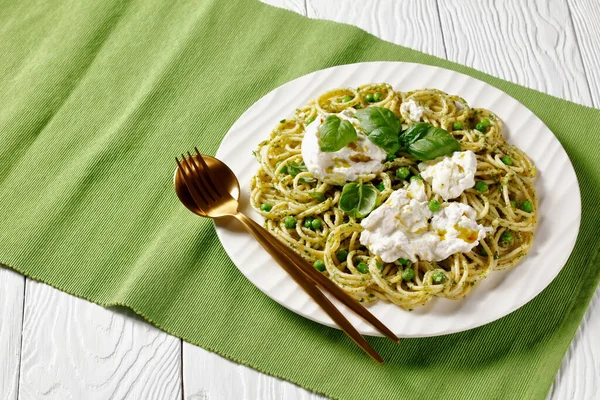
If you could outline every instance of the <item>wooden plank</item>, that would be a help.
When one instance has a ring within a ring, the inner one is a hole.
[[[324,398],[301,388],[295,385],[261,373],[252,369],[235,363],[199,347],[183,342],[183,367],[184,399],[189,400],[213,399],[226,400],[258,399],[265,400],[280,400],[284,399],[305,400],[319,400]]]
[[[442,36],[441,25],[438,16],[436,0],[406,0],[402,1],[392,0],[333,1],[313,0],[307,0],[307,16],[316,19],[322,19],[345,23],[357,26],[382,39],[444,58],[446,57]]]
[[[305,0],[261,0],[261,2],[280,8],[288,9],[302,15],[306,15],[306,5]]]
[[[463,64],[516,83],[533,88],[552,95],[590,106],[592,102],[573,25],[568,17],[569,11],[566,0],[538,0],[532,1],[510,0],[506,1],[454,0],[439,0],[439,9],[448,59]]]
[[[106,309],[64,293],[38,282],[27,280],[25,298],[19,395],[21,399],[121,399],[125,398],[146,399],[181,399],[181,341],[153,327],[135,316],[116,309]]]
[[[0,266],[0,364],[0,399],[12,400],[16,400],[18,392],[19,371],[21,348],[21,338],[23,315],[23,309],[25,290],[25,278],[13,271]]]
[[[581,52],[584,68],[587,76],[594,107],[600,108],[600,52],[598,47],[600,43],[600,2],[597,0],[568,0],[570,12],[569,16],[576,32],[578,45]]]

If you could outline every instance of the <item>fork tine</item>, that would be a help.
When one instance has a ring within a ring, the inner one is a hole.
[[[181,155],[182,159],[182,163],[185,167],[185,171],[191,183],[193,183],[194,188],[197,194],[200,195],[207,205],[214,201],[214,198],[211,196],[207,196],[207,194],[203,184],[197,172],[196,168],[192,165],[187,157],[182,153]]]
[[[214,183],[210,174],[210,170],[203,157],[199,152],[197,148],[198,147],[194,147],[195,152],[199,159],[202,167],[204,170],[206,176],[207,176],[209,184],[215,192],[219,194],[219,198],[224,196],[222,194]]]
[[[186,157],[182,154],[183,159],[185,164],[189,170],[194,182],[197,189],[207,201],[207,203],[214,202],[218,199],[206,188],[206,183],[204,177],[200,173],[196,164],[191,156]]]
[[[205,169],[199,166],[195,158],[187,151],[189,162],[192,164],[195,171],[198,176],[198,181],[202,186],[204,191],[215,201],[222,196],[216,191],[212,189],[210,183],[209,185],[210,178],[208,175],[208,169]]]
[[[208,203],[204,197],[201,192],[194,183],[195,179],[191,176],[189,174],[180,162],[178,158],[175,156],[176,161],[185,183],[194,201],[201,210],[206,209],[208,205]],[[186,162],[185,156],[183,158],[183,162],[189,170],[189,166]]]

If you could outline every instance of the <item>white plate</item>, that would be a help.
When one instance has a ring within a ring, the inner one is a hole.
[[[534,161],[538,170],[536,188],[539,200],[539,221],[533,248],[520,265],[509,271],[493,272],[461,300],[434,299],[425,306],[408,312],[392,304],[381,301],[369,306],[370,311],[400,337],[421,337],[448,334],[474,328],[496,320],[521,307],[542,291],[557,275],[566,262],[572,250],[578,233],[581,213],[580,193],[575,172],[565,151],[554,135],[539,118],[512,97],[492,86],[469,76],[445,69],[419,64],[396,62],[371,62],[338,66],[314,72],[282,85],[259,100],[240,117],[224,138],[215,156],[228,164],[239,178],[242,196],[241,211],[262,223],[262,217],[249,206],[249,182],[259,166],[251,153],[262,140],[266,139],[279,120],[292,116],[295,110],[328,89],[339,87],[353,87],[372,82],[385,82],[391,84],[395,90],[404,91],[421,88],[435,88],[463,97],[470,106],[490,109],[503,120],[508,141],[526,152]],[[240,230],[235,222],[217,222],[216,227],[217,234],[226,251],[241,272],[264,293],[285,307],[309,319],[330,326],[336,326],[330,319],[277,264],[250,235]],[[336,302],[350,321],[363,335],[380,335],[370,325]]]

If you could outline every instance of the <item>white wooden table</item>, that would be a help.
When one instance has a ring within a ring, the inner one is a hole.
[[[131,315],[108,310],[69,295],[0,267],[0,399],[184,399],[188,400],[255,399],[316,399],[321,398],[298,387],[236,364],[165,333]],[[309,17],[353,24],[383,39],[473,67],[499,77],[575,102],[600,108],[600,0],[513,0],[501,1],[485,0],[264,0]],[[600,399],[600,288],[565,358],[548,399]]]

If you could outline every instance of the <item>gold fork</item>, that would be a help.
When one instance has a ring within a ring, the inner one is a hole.
[[[187,159],[182,153],[182,163],[176,158],[178,169],[176,174],[175,185],[178,196],[189,209],[199,215],[211,218],[233,217],[237,219],[282,266],[292,277],[346,333],[350,338],[379,363],[384,362],[381,358],[340,312],[314,284],[317,284],[329,292],[374,326],[392,340],[399,341],[396,336],[365,308],[322,274],[315,269],[300,256],[277,239],[254,221],[238,211],[238,201],[229,193],[235,188],[239,191],[239,184],[233,172],[222,162],[211,157],[201,155],[195,147],[196,155],[192,156],[189,152]],[[212,166],[207,165],[205,157]]]

